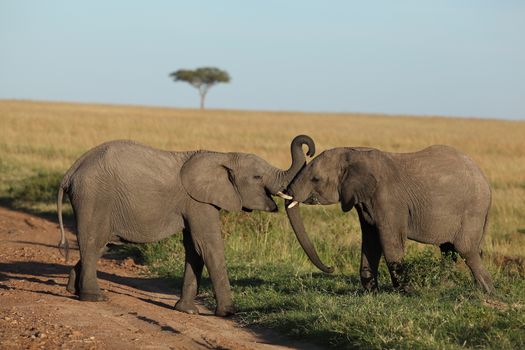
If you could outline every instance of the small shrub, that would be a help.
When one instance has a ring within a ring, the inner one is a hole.
[[[463,283],[465,279],[464,275],[458,268],[451,253],[439,256],[435,254],[435,251],[430,248],[427,248],[409,257],[406,260],[405,268],[407,281],[408,285],[416,289],[440,287],[445,285],[449,287]]]
[[[58,189],[61,180],[64,174],[57,172],[39,171],[37,174],[24,179],[12,185],[8,189],[8,196],[16,203],[27,203],[36,204],[43,203],[47,204],[56,202]]]

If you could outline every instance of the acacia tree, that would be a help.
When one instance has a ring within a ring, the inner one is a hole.
[[[230,81],[230,77],[227,72],[214,67],[202,67],[194,70],[181,69],[169,74],[175,82],[181,81],[186,82],[198,89],[200,96],[200,108],[204,110],[204,102],[207,93],[211,87],[219,83],[227,83]]]

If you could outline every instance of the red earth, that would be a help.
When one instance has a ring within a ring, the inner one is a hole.
[[[59,231],[56,223],[29,214],[0,207],[0,349],[287,349],[291,348],[316,349],[313,345],[293,341],[267,330],[241,327],[233,320],[215,317],[211,311],[200,305],[201,315],[190,315],[174,311],[173,306],[179,297],[168,280],[149,276],[145,267],[135,263],[130,257],[123,260],[107,257],[100,259],[98,276],[101,287],[109,298],[107,302],[82,302],[66,291],[67,276],[71,267],[78,259],[78,251],[72,248],[70,261],[66,263],[56,247],[59,239]],[[67,237],[72,247],[76,245],[75,236],[68,230]]]

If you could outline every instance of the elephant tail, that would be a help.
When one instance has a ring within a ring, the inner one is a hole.
[[[77,170],[81,165],[86,157],[89,155],[90,151],[88,151],[78,159],[75,162],[65,174],[61,181],[58,191],[57,200],[57,212],[60,229],[61,237],[60,241],[58,245],[59,252],[65,257],[65,261],[67,262],[69,257],[69,244],[65,236],[62,214],[62,204],[64,192],[68,193],[72,182],[72,178]]]
[[[489,213],[492,206],[492,191],[489,186],[488,193],[488,203],[486,211],[485,217],[482,234],[478,243],[478,250],[481,257],[483,257],[483,249],[482,249],[488,229],[489,223]]]
[[[488,228],[489,222],[489,211],[488,209],[487,211],[484,223],[482,236],[479,243],[479,252],[481,257],[483,257],[483,251],[482,247],[485,239]],[[489,203],[489,209],[491,205]]]
[[[65,186],[64,181],[62,181],[59,187],[57,199],[57,213],[59,222],[61,237],[60,241],[58,245],[59,252],[65,257],[65,261],[68,262],[69,252],[69,244],[65,236],[63,221],[62,214],[62,205],[63,197]]]

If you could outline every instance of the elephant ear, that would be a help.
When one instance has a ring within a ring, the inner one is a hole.
[[[227,162],[227,155],[218,153],[206,152],[194,154],[183,166],[181,170],[181,178],[182,184],[187,193],[194,199],[200,202],[212,204],[228,211],[240,211],[242,208],[241,198],[233,182],[233,174],[229,168],[225,165]]]
[[[360,162],[356,163],[352,163],[347,166],[342,177],[340,199],[341,207],[344,212],[348,212],[358,203],[372,196],[376,189],[377,185],[377,181],[365,164]]]

